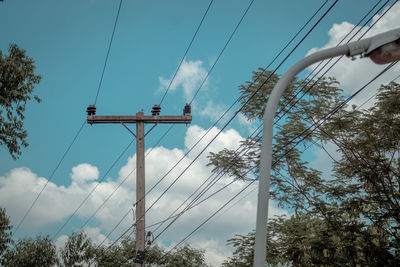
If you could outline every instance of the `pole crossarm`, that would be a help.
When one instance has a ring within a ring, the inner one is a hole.
[[[176,116],[160,116],[140,115],[140,111],[137,115],[133,116],[95,116],[91,115],[87,116],[87,121],[89,124],[93,124],[108,123],[112,124],[131,123],[143,122],[146,123],[159,123],[157,124],[165,123],[163,124],[172,123],[178,123],[187,124],[191,123],[192,119],[192,115]]]

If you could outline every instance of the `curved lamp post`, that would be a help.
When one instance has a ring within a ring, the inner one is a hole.
[[[374,62],[378,64],[384,64],[395,61],[400,60],[400,28],[399,28],[375,36],[336,47],[323,50],[312,54],[304,58],[291,67],[281,78],[277,83],[271,93],[266,106],[263,117],[263,133],[261,151],[260,176],[259,181],[257,211],[256,230],[253,267],[264,267],[266,264],[266,248],[268,208],[270,185],[270,175],[272,160],[272,148],[273,122],[277,109],[279,101],[284,91],[295,75],[308,66],[322,60],[342,55],[353,57],[359,55],[362,57],[368,57]]]

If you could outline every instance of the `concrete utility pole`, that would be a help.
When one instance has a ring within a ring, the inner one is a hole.
[[[87,122],[90,124],[102,124],[106,123],[121,124],[133,134],[136,138],[136,188],[136,252],[135,267],[144,267],[145,251],[145,173],[144,138],[157,124],[162,123],[182,123],[186,124],[191,123],[192,118],[190,105],[186,104],[183,111],[183,116],[159,116],[161,108],[159,105],[155,105],[152,109],[152,116],[147,116],[142,112],[136,113],[136,116],[95,116],[96,110],[96,106],[90,105],[87,109]],[[124,124],[127,123],[136,123],[136,135]],[[154,125],[145,135],[144,130],[144,123],[154,123]]]

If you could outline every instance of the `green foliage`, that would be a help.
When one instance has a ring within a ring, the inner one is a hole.
[[[273,266],[399,266],[400,260],[390,253],[390,233],[379,231],[376,227],[367,225],[356,221],[351,222],[347,220],[339,219],[336,224],[337,228],[333,229],[332,225],[325,220],[313,215],[305,214],[298,214],[289,218],[281,217],[270,220],[268,227],[268,238],[267,243],[268,249],[267,262]],[[253,250],[255,233],[254,231],[246,235],[237,235],[226,242],[235,248],[233,256],[224,262],[223,266],[227,267],[234,266],[252,266],[253,258]]]
[[[286,91],[279,106],[280,114],[275,120],[279,122],[275,127],[271,184],[273,189],[271,193],[274,198],[278,200],[281,207],[288,207],[300,210],[306,210],[310,209],[309,200],[312,195],[321,194],[321,187],[310,185],[320,185],[322,182],[319,171],[309,167],[307,162],[301,159],[302,149],[311,144],[320,136],[318,131],[308,135],[304,135],[310,124],[322,118],[341,101],[341,90],[337,88],[337,82],[331,78],[322,79],[318,82],[302,80],[296,78]],[[242,93],[241,103],[246,105],[241,111],[249,120],[261,120],[265,104],[272,89],[279,77],[268,71],[262,72],[261,69],[253,74],[253,82],[248,82],[239,88]],[[228,167],[230,174],[237,178],[243,178],[242,174],[255,167],[257,176],[260,157],[260,139],[256,137],[248,137],[241,145],[240,152],[250,145],[253,149],[243,157],[237,157],[238,152],[225,149],[217,153],[209,154],[210,164],[214,166],[214,173]],[[290,103],[298,103],[290,109]],[[304,86],[305,90],[299,92]]]
[[[360,110],[355,107],[336,108],[343,100],[338,84],[334,79],[326,78],[316,81],[304,81],[296,78],[285,92],[278,109],[279,113],[275,119],[271,184],[271,196],[280,206],[294,211],[294,217],[270,221],[267,261],[272,264],[290,264],[304,266],[375,266],[379,265],[398,266],[400,259],[400,135],[400,85],[396,83],[381,86],[378,90],[377,101],[374,106],[366,110]],[[243,95],[241,102],[246,105],[242,112],[248,119],[261,121],[268,96],[279,77],[268,72],[261,74],[261,70],[254,73],[252,82],[248,82],[239,88]],[[210,163],[214,168],[214,173],[229,167],[229,173],[235,179],[243,178],[243,174],[260,163],[260,140],[254,137],[250,137],[240,145],[244,150],[249,144],[253,145],[250,155],[240,157],[238,151],[224,150],[209,155]],[[334,167],[330,174],[323,175],[319,170],[311,168],[301,155],[310,145],[316,144],[324,150],[327,143],[336,145],[340,160],[334,160]],[[227,243],[235,247],[234,256],[226,262],[224,266],[251,266],[253,233],[246,236],[236,236]],[[320,126],[313,131],[308,131],[315,125]]]
[[[74,266],[90,266],[91,261],[94,259],[95,253],[95,249],[93,245],[91,240],[88,238],[86,234],[82,232],[77,232],[79,233],[74,233],[69,237],[64,246],[60,251],[60,260],[61,258],[60,265],[62,266],[66,266],[70,267]]]
[[[194,249],[187,245],[183,246],[185,247],[180,248],[175,252],[165,255],[165,257],[157,264],[154,266],[165,266],[186,267],[205,267],[209,266],[205,263],[204,252],[205,251]]]
[[[41,76],[34,74],[35,67],[33,59],[27,56],[25,50],[21,49],[15,44],[11,44],[8,49],[8,55],[4,55],[0,50],[0,145],[6,145],[11,156],[15,159],[21,154],[21,146],[26,147],[29,145],[26,141],[27,133],[23,126],[24,114],[27,101],[31,100],[34,86],[40,82]],[[34,99],[39,102],[41,100],[35,95]]]
[[[11,231],[12,227],[9,219],[4,208],[0,208],[0,264],[3,255],[8,248],[12,243],[12,233]]]
[[[88,266],[110,267],[117,266],[132,266],[135,259],[135,240],[129,237],[110,247],[106,245],[100,246],[95,246],[89,237],[84,232],[72,233],[62,248],[60,248],[58,254],[56,248],[48,236],[44,237],[38,235],[35,239],[29,238],[23,238],[14,243],[12,240],[12,227],[4,209],[0,208],[0,266],[43,267],[56,265],[69,267]],[[147,248],[145,260],[146,266],[163,267],[171,266],[178,267],[207,267],[204,256],[204,251],[192,248],[188,244],[170,253],[166,253],[163,249],[156,245]]]
[[[96,249],[96,257],[95,259],[98,266],[102,266],[106,267],[110,266],[131,266],[133,261],[135,257],[135,240],[129,238],[125,238],[127,239],[122,240],[120,244],[117,244],[109,248],[106,246],[102,246]]]
[[[255,230],[247,235],[241,235],[237,234],[232,238],[227,241],[227,245],[233,246],[235,249],[233,253],[233,257],[228,258],[222,265],[224,267],[241,267],[252,266],[254,255],[254,249],[253,249],[255,241]]]
[[[204,251],[192,248],[187,245],[173,252],[167,254],[163,249],[156,245],[147,248],[145,260],[147,266],[162,267],[172,266],[177,267],[199,267],[206,266],[204,255]],[[135,239],[127,238],[110,248],[104,246],[97,248],[95,262],[97,266],[102,266],[106,267],[110,266],[131,266],[136,256],[135,249]]]
[[[49,237],[38,236],[34,239],[30,238],[24,238],[17,241],[14,247],[6,251],[3,260],[2,265],[7,267],[8,266],[13,267],[17,266],[22,267],[40,267],[53,266],[57,264],[58,260],[55,245],[51,241]]]

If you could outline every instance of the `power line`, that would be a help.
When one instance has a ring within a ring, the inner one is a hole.
[[[177,247],[182,243],[187,240],[190,236],[206,223],[219,212],[225,207],[232,201],[240,194],[245,190],[251,185],[253,184],[255,180],[254,180],[251,182],[245,187],[236,194],[227,202],[223,205],[209,217],[202,223],[197,227],[190,233],[186,236],[176,245],[165,254],[164,253],[164,257]]]
[[[286,46],[280,51],[273,61],[275,61],[275,60],[283,51],[294,39],[305,27],[311,20],[311,19],[315,17],[315,16],[322,8],[327,2],[326,0],[325,2],[313,15],[307,22],[297,33],[292,39],[292,40],[288,42]],[[199,187],[199,188],[176,209],[169,218],[171,218],[172,215],[195,193],[196,193],[198,189],[200,189],[211,176]],[[199,194],[200,197],[202,193],[203,195],[205,190],[206,192],[213,184],[210,183],[211,185],[207,190],[206,187],[204,191]],[[219,179],[216,179],[213,181],[215,185],[215,182]],[[159,228],[158,226],[156,230]],[[190,205],[189,203],[188,207]],[[181,213],[182,214],[184,211]]]
[[[245,154],[257,144],[253,142],[253,146],[249,145],[244,147],[239,146],[235,151],[235,157],[230,160],[230,164],[222,169],[215,175],[216,177],[208,183],[196,197],[194,197],[192,201],[183,209],[177,217],[173,215],[193,196],[213,177],[214,173],[213,173],[184,201],[170,214],[169,218],[174,217],[175,219],[171,224],[181,216],[186,210],[190,209],[193,204],[199,199],[226,174],[235,163],[238,158]],[[260,126],[254,130],[251,136],[255,134],[262,127]],[[161,223],[153,232],[158,230],[162,225]],[[170,226],[168,226],[162,231],[164,231]],[[240,147],[243,149],[239,152]],[[243,176],[245,175],[247,174],[243,174]]]
[[[254,1],[255,0],[253,0],[248,7],[245,12],[238,24],[225,45],[223,49],[220,53],[219,56],[221,56],[223,52],[232,38],[237,29],[244,17],[247,13],[248,10]],[[197,29],[195,34],[185,53],[186,56],[186,54],[190,47],[207,13],[213,1],[211,1],[204,15],[200,24]],[[145,196],[166,177],[166,175],[158,181],[145,195]],[[101,206],[103,206],[106,201],[116,192],[114,190],[111,194]],[[117,190],[120,186],[133,171],[132,171],[116,189]],[[107,53],[106,61],[103,69],[103,73],[104,71],[108,56],[108,54]],[[212,69],[211,67],[211,71],[216,64],[218,60],[218,58],[214,63]],[[95,213],[90,217],[91,219],[94,215],[94,214],[98,212],[99,208],[95,211]],[[220,119],[227,113],[230,109],[228,109]],[[174,76],[175,78],[177,71],[178,71],[180,66],[179,66]],[[195,144],[196,146],[202,139],[202,138]],[[176,167],[184,157],[175,165]],[[162,102],[164,98],[166,93],[165,93],[161,101]],[[181,61],[181,65],[184,59],[185,55]],[[109,51],[111,46],[111,42],[110,41]],[[115,30],[116,23],[115,21],[114,29]],[[118,19],[119,14],[119,10],[117,16]],[[203,81],[204,84],[204,82],[207,78],[206,77]],[[84,225],[86,225],[88,221],[86,221]],[[197,92],[199,91],[201,87],[197,90]],[[208,77],[209,72],[206,76]],[[72,218],[70,217],[68,221]],[[171,81],[170,86],[172,82],[173,81]],[[194,98],[195,97],[193,97],[192,102]],[[216,123],[218,123],[218,119]],[[114,30],[113,32],[114,35]],[[100,84],[99,87],[100,89]],[[97,101],[97,96],[96,99]],[[203,137],[205,136],[204,134]],[[188,153],[190,152],[189,150]]]
[[[384,70],[380,73],[368,83],[362,88],[359,90],[345,101],[342,104],[342,106],[346,104],[349,101],[357,94],[363,90],[364,90],[366,86],[367,86],[381,75],[393,66],[394,64],[390,66]],[[175,220],[171,223],[168,225],[170,226],[177,218],[175,218]],[[337,112],[338,109],[336,109],[333,113]],[[162,231],[164,232],[168,226]],[[293,140],[297,139],[297,137],[293,139]],[[288,153],[290,152],[288,151],[284,156]],[[303,138],[300,142],[305,139]],[[287,145],[288,145],[291,143],[289,142]],[[162,232],[157,236],[158,237]],[[293,146],[292,150],[294,148]],[[283,157],[282,155],[281,159]],[[300,136],[302,135],[301,133]],[[182,214],[184,211],[181,213]],[[178,216],[179,218],[179,215]]]
[[[297,44],[283,60],[275,69],[268,78],[258,89],[259,90],[279,67],[280,67],[294,51],[314,29],[327,14],[336,4],[339,0],[336,0],[313,26]],[[234,115],[225,125],[213,139],[208,145],[214,140],[233,119],[243,108],[249,102],[252,97],[254,97],[255,93],[250,97],[250,98]],[[177,164],[174,165],[156,184],[156,185],[151,188],[146,194],[146,195],[168,175],[179,163],[190,151],[193,147],[185,154],[185,156],[180,159]],[[239,97],[224,113],[217,121],[218,122],[214,123],[215,126],[235,104],[239,101],[240,97]],[[154,202],[153,203],[150,208],[147,209],[147,211],[159,200],[166,191],[164,191],[160,197]],[[195,145],[197,145],[200,141],[205,135],[203,135],[200,139]],[[205,134],[209,132],[211,128],[209,128],[209,129]],[[204,148],[203,151],[198,155],[199,157],[202,152],[204,152]],[[179,177],[173,182],[174,183],[175,183]],[[166,189],[168,190],[173,184]],[[293,40],[295,39],[293,38],[289,43]],[[282,50],[286,49],[287,45],[286,47]],[[192,161],[191,165],[194,162]],[[183,174],[182,172],[181,175]]]
[[[34,200],[31,205],[25,213],[23,217],[18,224],[14,231],[14,235],[18,230],[19,228],[22,224],[36,203],[46,187],[47,187],[48,183],[52,180],[55,173],[58,169],[73,145],[80,134],[86,123],[86,120],[84,120],[81,126],[78,130],[69,146],[67,148],[56,166],[47,180],[45,184]]]
[[[211,131],[212,127],[216,126],[218,123],[229,111],[237,102],[239,100],[236,100],[220,117],[207,131],[186,153],[185,154],[164,176],[160,178],[158,182],[146,192],[145,196],[146,196],[160,183],[191,151],[192,151],[192,149]],[[212,66],[203,80],[201,86],[197,89],[196,93],[192,99],[191,103],[197,95],[197,94],[202,87],[210,73],[216,64],[217,64],[218,60],[222,54],[232,38],[236,31],[240,25],[252,4],[253,4],[254,0],[250,2],[250,3],[236,26],[234,30],[228,39],[225,45],[219,54],[218,58],[217,59]]]
[[[130,175],[137,169],[135,167],[118,185],[103,202],[96,210],[84,223],[80,228],[81,229],[83,229],[89,222],[98,212],[105,204],[116,192],[125,182]],[[172,129],[173,125],[173,123],[167,130],[158,140],[153,147],[149,150],[145,156],[146,158],[153,150],[153,148],[157,146],[161,141],[169,132]]]
[[[77,138],[80,134],[83,128],[86,123],[85,119],[78,131],[75,135],[72,141],[66,150],[56,166],[43,187],[22,218],[15,229],[14,232],[15,233],[17,232],[19,228],[25,220],[27,216],[30,212],[44,190],[52,179],[55,173],[58,169],[69,151]],[[122,0],[120,0],[120,4],[119,4],[117,16],[115,21],[111,39],[110,44],[108,48],[107,54],[102,73],[97,91],[96,97],[94,103],[96,104],[99,93],[105,70],[107,62],[111,47],[112,42],[114,35],[116,25],[118,20],[119,14],[121,8]]]
[[[363,21],[367,18],[370,14],[383,0],[379,0],[373,7],[369,9],[369,10],[358,22],[342,39],[336,46],[339,46],[361,23]],[[316,73],[315,73],[319,66],[323,64],[326,60],[319,62],[317,66],[308,74],[304,80],[307,81],[312,81],[327,64],[332,61],[333,58],[330,58],[326,64]],[[354,38],[356,34],[360,32],[365,25],[379,12],[383,9],[390,0],[386,0],[386,2],[376,11],[374,15],[369,18],[359,29],[346,43],[347,43]],[[314,73],[313,77],[311,78],[310,78],[313,73]],[[305,86],[304,87],[309,83],[307,82]]]
[[[95,250],[97,251],[100,247],[109,237],[116,229],[129,214],[132,209],[129,209],[127,213],[123,216],[117,224],[107,235],[101,243],[97,246]],[[109,247],[110,247],[116,243],[121,238],[131,229],[135,226],[134,225],[133,223],[128,229],[113,242],[112,243]],[[96,257],[94,258],[97,258],[97,254]]]
[[[387,71],[395,65],[398,63],[396,62],[392,62],[394,63],[389,64],[386,68],[379,73],[366,84],[354,93],[344,101],[316,122],[314,123],[306,129],[296,137],[292,139],[287,143],[286,142],[285,147],[292,143],[293,143],[293,141],[300,137],[305,133],[308,131],[310,131],[302,138],[292,147],[287,151],[280,157],[276,160],[278,161],[288,154],[291,151],[314,131],[317,129],[328,119],[343,107],[352,99],[378,78]],[[315,128],[312,130],[310,129]]]
[[[366,100],[359,106],[358,105],[357,109],[362,107],[363,106],[368,102],[378,95],[379,92],[377,92],[375,93]],[[400,75],[397,76],[390,81],[389,83],[392,83],[396,81],[396,80],[400,78]]]
[[[57,230],[55,234],[53,235],[52,240],[54,240],[57,236],[68,223],[72,218],[78,211],[89,198],[101,183],[106,177],[112,169],[121,158],[126,152],[133,143],[134,143],[135,139],[134,137],[129,144],[126,147],[114,161],[112,164],[103,176],[93,188],[89,193],[81,202],[71,215],[68,218],[61,227]]]
[[[52,179],[55,173],[58,169],[64,159],[72,146],[73,145],[80,134],[83,128],[86,123],[86,119],[84,121],[70,144],[66,150],[47,181],[31,205],[25,213],[23,217],[19,223],[18,224],[14,231],[14,235],[16,233],[21,225],[24,221],[31,210],[44,190]],[[95,100],[94,104],[95,103],[96,104],[101,85],[104,74],[105,69],[109,54],[117,22],[122,2],[122,0],[120,0],[119,8],[118,9],[117,16],[115,21],[112,35],[105,62],[100,80]]]
[[[214,221],[219,220],[217,219],[221,217],[232,208],[238,204],[240,203],[257,189],[258,188],[254,188],[244,196],[238,200],[234,203],[222,213],[212,221],[209,221],[206,223],[194,233],[189,237],[185,240],[189,240],[195,234],[199,232]],[[244,190],[240,193],[240,194],[244,192]]]
[[[247,14],[250,8],[254,2],[254,0],[252,0],[249,4],[239,21],[233,31],[222,49],[211,67],[207,73],[205,78],[203,80],[199,87],[196,91],[189,104],[193,104],[192,103],[199,92],[200,90],[203,86],[205,82],[208,78],[215,66],[218,62],[220,58],[236,32],[238,28],[241,24],[243,20]]]
[[[317,126],[309,133],[307,135],[311,134],[314,131],[325,122],[328,118],[334,114],[359,93],[363,90],[369,85],[397,63],[396,61],[396,63],[392,63],[379,73],[373,78],[365,85],[358,90],[344,101],[336,107],[330,112],[329,111],[329,116],[323,116],[325,117],[321,119],[314,125],[320,124]],[[243,189],[226,203],[221,207],[190,233],[186,236],[176,245],[165,254],[169,253],[185,241],[192,235],[201,227],[206,223],[236,197],[242,192],[251,184],[255,181],[255,180],[250,183]],[[306,138],[304,137],[291,148],[283,155],[277,159],[274,163],[274,166],[281,159],[285,156],[301,142]],[[293,139],[296,139],[302,135],[304,133],[300,133],[296,138]],[[285,146],[285,147],[289,145],[290,143],[289,141]],[[320,121],[323,120],[322,122]]]
[[[117,14],[115,18],[114,24],[111,37],[108,48],[105,60],[102,71],[98,87],[94,103],[94,105],[96,105],[99,94],[101,87],[104,75],[108,60],[112,44],[114,37],[114,35],[116,28],[120,12],[123,0],[120,0],[120,2],[118,8]]]
[[[171,80],[170,81],[168,86],[159,104],[161,107],[161,105],[169,90],[180,68],[184,60],[196,37],[198,32],[201,27],[204,20],[214,0],[211,0],[195,32],[179,64]]]
[[[288,102],[278,113],[284,112],[284,114],[279,117],[278,121],[284,117],[306,94],[308,92],[334,67],[344,56],[339,56],[336,60],[317,80],[313,80],[334,58],[330,58],[320,70],[309,80],[303,85],[300,89]],[[362,29],[376,14],[381,11],[389,1],[388,0],[379,8],[371,18],[364,23],[364,25],[345,43],[349,43]],[[394,2],[375,22],[371,26],[363,35],[358,38],[359,41],[383,16],[393,7],[396,2]],[[337,46],[343,42],[349,35],[366,17],[365,15],[359,22],[358,24],[354,26],[352,30],[341,40]],[[291,103],[306,87],[311,81],[314,81],[312,85],[304,91],[302,96],[300,97],[292,104]],[[308,77],[314,72],[323,61],[321,61],[319,65],[312,71]],[[292,105],[285,112],[284,110],[290,103]],[[377,5],[377,4],[366,14],[368,15]]]
[[[191,162],[181,173],[164,191],[150,206],[146,211],[146,212],[151,209],[154,205],[177,181],[187,170],[200,156],[208,147],[222,132],[237,115],[251,99],[255,94],[265,83],[266,83],[267,79],[258,89],[257,91],[252,94],[252,95],[240,109],[236,112],[235,113],[221,129],[211,140],[201,151]],[[304,40],[319,23],[333,7],[338,1],[339,0],[336,0],[321,17],[298,43],[285,58],[274,71],[275,72],[283,63]],[[240,97],[233,103],[235,104],[240,98]],[[222,115],[226,114],[226,112]],[[270,78],[272,75],[271,73]]]

